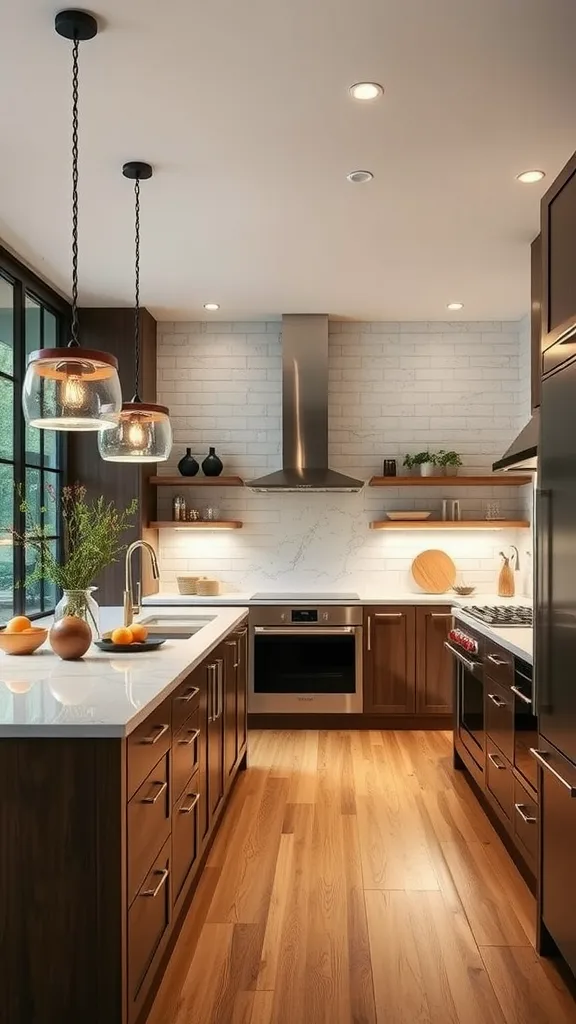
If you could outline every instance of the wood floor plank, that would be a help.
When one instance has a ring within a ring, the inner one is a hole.
[[[209,923],[257,923],[266,921],[285,809],[289,782],[285,779],[268,779],[261,799],[255,796],[246,797],[245,810],[236,843],[229,844],[228,853],[222,869],[222,879],[211,906],[208,917]]]
[[[489,946],[481,948],[481,953],[504,1014],[506,1024],[574,1024],[576,1020],[576,1005],[567,989],[551,965],[544,965],[534,950],[528,947],[507,947]]]
[[[448,842],[442,844],[442,850],[469,921],[473,934],[478,945],[530,945],[529,938],[522,926],[502,879],[496,874],[486,852],[484,844],[477,843],[463,844]]]
[[[287,834],[283,833],[280,838],[276,869],[271,894],[269,912],[267,918],[265,934],[257,983],[257,990],[274,990],[279,967],[279,961],[281,953],[281,939],[288,902],[290,898],[290,890],[287,884],[287,878],[291,878],[295,844],[294,833]]]
[[[312,730],[306,730],[300,734],[302,746],[298,769],[293,774],[288,795],[288,802],[292,804],[314,804],[316,797],[319,732]]]
[[[309,804],[299,804],[294,807],[294,849],[291,872],[286,878],[286,884],[290,894],[280,940],[281,954],[279,960],[273,1001],[272,1018],[275,1024],[292,1024],[296,1021],[304,1021],[304,986],[308,933],[310,877],[314,807]]]
[[[342,826],[338,803],[334,809],[319,803],[315,806],[310,865],[307,946],[306,950],[304,1019],[315,1024],[331,1024],[334,1020],[350,1020],[350,985],[348,955],[347,914]]]
[[[379,966],[374,973],[374,980],[377,1020],[391,1024],[412,1024],[431,1021],[427,999],[408,908],[408,897],[404,891],[385,891],[370,890],[365,894],[372,961]]]
[[[346,895],[348,956],[350,983],[350,998],[351,1020],[357,1024],[376,1024],[376,1017],[373,974],[363,882],[359,833],[356,817],[347,815],[342,817],[342,830]]]

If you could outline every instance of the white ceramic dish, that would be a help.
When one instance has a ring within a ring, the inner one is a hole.
[[[422,521],[427,519],[432,515],[431,511],[407,511],[403,512],[386,512],[386,517],[392,521]]]

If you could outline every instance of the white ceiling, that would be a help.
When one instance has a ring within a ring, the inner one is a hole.
[[[517,318],[529,310],[529,242],[538,230],[540,196],[576,147],[575,61],[576,5],[573,0],[252,0],[99,0],[100,35],[81,48],[81,303],[103,305],[130,304],[133,290],[132,186],[120,174],[125,159],[145,159],[155,166],[155,178],[143,184],[142,300],[162,319],[204,319],[203,301],[219,301],[221,319],[272,317],[282,312],[324,312],[359,319],[445,319],[447,301],[462,300],[466,308],[451,319]],[[0,17],[1,63],[0,237],[60,290],[69,293],[69,45],[53,32],[54,5],[42,0],[5,4]],[[352,82],[379,80],[386,96],[372,105],[354,102],[347,93]],[[538,186],[520,186],[513,178],[521,169],[545,168],[548,177]],[[358,167],[373,170],[375,181],[362,187],[348,184],[345,174]]]

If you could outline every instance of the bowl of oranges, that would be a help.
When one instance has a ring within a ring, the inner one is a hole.
[[[132,623],[129,627],[121,626],[103,635],[102,639],[95,641],[97,647],[108,652],[119,653],[133,653],[152,650],[156,649],[164,643],[164,639],[153,637],[149,640],[147,627],[139,623]]]
[[[46,640],[48,633],[47,629],[40,627],[34,627],[28,617],[20,615],[9,620],[5,627],[0,629],[0,649],[9,655],[26,655],[33,654]]]

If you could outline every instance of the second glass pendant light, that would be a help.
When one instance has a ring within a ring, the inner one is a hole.
[[[123,166],[123,176],[134,181],[135,208],[135,308],[134,331],[135,361],[135,394],[131,401],[123,404],[118,422],[113,428],[100,432],[98,442],[100,455],[104,460],[113,462],[150,463],[168,460],[172,446],[172,430],[167,407],[142,401],[139,394],[140,356],[140,181],[151,178],[153,172],[151,165],[138,161],[132,161]]]

